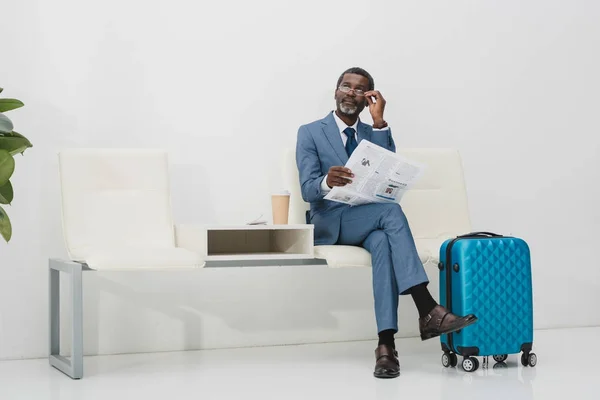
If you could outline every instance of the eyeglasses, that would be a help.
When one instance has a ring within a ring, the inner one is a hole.
[[[365,91],[361,89],[353,89],[347,86],[339,86],[339,88],[338,89],[344,93],[350,93],[352,90],[356,96],[363,96],[365,93]]]

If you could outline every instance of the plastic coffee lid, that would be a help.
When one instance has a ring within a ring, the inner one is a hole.
[[[290,196],[290,192],[286,190],[281,190],[279,191],[273,192],[272,195],[286,196]]]

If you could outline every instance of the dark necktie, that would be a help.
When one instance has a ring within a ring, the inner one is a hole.
[[[349,127],[343,131],[349,139],[346,142],[346,146],[345,146],[348,157],[350,157],[352,153],[356,148],[358,146],[355,137],[355,131],[353,128]]]

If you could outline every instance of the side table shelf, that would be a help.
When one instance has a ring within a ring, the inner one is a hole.
[[[205,246],[206,252],[206,261],[268,260],[285,259],[314,259],[314,225],[240,225],[238,226],[206,226]]]

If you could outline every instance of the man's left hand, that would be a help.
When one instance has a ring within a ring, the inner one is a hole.
[[[365,92],[365,95],[373,121],[373,128],[380,128],[388,126],[383,117],[384,110],[386,102],[380,92],[376,90]]]

